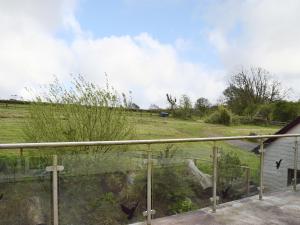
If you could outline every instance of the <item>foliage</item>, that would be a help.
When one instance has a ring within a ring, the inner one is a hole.
[[[94,84],[85,80],[82,76],[74,77],[71,88],[66,88],[57,80],[51,84],[44,94],[35,96],[34,102],[29,109],[29,116],[24,131],[27,140],[35,142],[50,141],[81,141],[104,140],[118,140],[131,138],[134,130],[132,125],[129,122],[125,107],[122,105],[117,93],[114,89],[107,84],[105,88],[100,88]]]
[[[274,120],[278,121],[287,122],[293,120],[299,115],[300,111],[300,103],[298,102],[279,101],[274,104],[274,108],[273,115]]]
[[[194,108],[196,114],[202,116],[206,115],[211,105],[208,99],[201,97],[202,98],[198,98],[195,103]]]
[[[178,108],[175,112],[175,117],[181,118],[184,119],[190,119],[192,116],[192,104],[190,98],[186,95],[182,95],[180,99],[180,103]]]
[[[185,119],[189,119],[192,117],[192,113],[193,111],[191,99],[186,95],[182,95],[179,101],[179,104],[177,104],[177,99],[169,94],[166,94],[168,102],[170,106],[170,110],[172,114],[173,117],[178,118]]]
[[[210,123],[216,124],[220,124],[227,125],[227,126],[231,125],[232,121],[232,113],[227,109],[223,106],[219,106],[217,111],[213,112],[210,116],[206,118],[205,122]]]
[[[249,69],[243,68],[239,71],[231,76],[228,87],[223,91],[227,105],[231,108],[233,112],[237,114],[242,115],[245,109],[250,106],[251,107],[262,104],[271,103],[282,99],[286,94],[282,89],[280,82],[274,79],[268,71],[259,67],[253,67]]]
[[[249,104],[244,110],[242,114],[249,118],[252,122],[253,118],[257,115],[259,109],[259,105],[257,104]]]
[[[190,211],[196,208],[194,207],[193,203],[190,198],[186,198],[181,200],[180,200],[172,204],[171,203],[170,209],[172,213],[182,213]]]
[[[187,205],[183,203],[187,200],[187,196],[193,196],[194,194],[189,184],[187,176],[182,176],[182,170],[172,167],[165,167],[155,171],[153,176],[155,177],[153,188],[153,195],[162,202],[164,203],[168,210],[167,213],[168,214],[183,212],[192,208],[192,204]]]
[[[231,114],[231,124],[236,125],[242,124],[241,123],[241,117],[235,114]]]
[[[265,105],[261,105],[258,110],[257,116],[261,117],[262,118],[268,122],[272,121],[273,120],[273,116],[274,106],[273,104],[263,104]]]
[[[237,154],[232,152],[225,152],[221,151],[220,153],[220,157],[218,163],[218,186],[221,191],[223,191],[231,187],[233,182],[239,178],[241,177],[242,173],[241,162]]]

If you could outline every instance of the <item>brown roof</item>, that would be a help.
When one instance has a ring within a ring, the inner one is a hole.
[[[285,126],[275,133],[275,135],[278,134],[285,134],[287,133],[293,128],[297,125],[300,124],[300,116],[298,117],[294,120]],[[272,143],[273,142],[279,138],[268,138],[268,139],[264,141],[264,146],[266,146]],[[252,150],[254,153],[258,154],[259,152],[259,146],[258,146]]]

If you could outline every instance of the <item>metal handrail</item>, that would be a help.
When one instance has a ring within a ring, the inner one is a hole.
[[[152,207],[152,195],[151,191],[152,177],[152,169],[153,163],[151,147],[152,144],[183,143],[198,142],[213,142],[213,146],[212,150],[213,156],[213,174],[212,179],[213,183],[212,204],[212,209],[214,213],[216,211],[217,203],[219,198],[217,195],[217,183],[218,169],[217,167],[219,154],[216,142],[220,141],[254,139],[259,139],[260,141],[259,145],[260,149],[259,151],[260,155],[260,176],[259,199],[263,200],[263,188],[264,154],[265,151],[264,146],[264,140],[270,138],[284,138],[293,137],[295,138],[294,157],[295,158],[294,165],[294,183],[296,184],[297,174],[298,142],[299,134],[277,134],[273,135],[266,135],[244,136],[217,137],[195,138],[166,139],[146,140],[130,140],[108,141],[92,141],[70,142],[56,142],[34,143],[18,143],[0,144],[0,149],[21,149],[21,156],[23,153],[23,149],[28,148],[35,149],[33,148],[54,147],[52,148],[61,147],[69,147],[92,146],[102,146],[125,145],[135,145],[144,144],[148,145],[147,156],[147,210],[144,214],[147,218],[147,225],[151,225],[152,215],[156,212]],[[58,225],[59,220],[58,219],[58,192],[57,194],[58,183],[57,172],[64,170],[63,166],[57,164],[57,156],[53,154],[53,165],[45,169],[49,172],[52,172],[52,180],[53,186],[52,190],[53,200],[53,225]],[[249,193],[249,168],[245,167],[247,170],[247,193]],[[296,192],[296,185],[294,185],[294,189]]]
[[[16,143],[0,144],[0,149],[9,149],[30,148],[54,147],[63,147],[90,146],[125,145],[154,144],[178,143],[199,142],[204,142],[225,141],[230,140],[253,139],[265,139],[269,138],[292,137],[300,137],[300,134],[281,134],[279,135],[267,135],[245,136],[240,136],[218,137],[194,138],[165,139],[135,140],[130,140],[108,141],[91,141],[69,142],[55,142],[33,143]]]

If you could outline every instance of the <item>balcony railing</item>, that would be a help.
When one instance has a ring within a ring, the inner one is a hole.
[[[244,194],[237,197],[246,196],[254,192],[250,190],[255,183],[258,187],[258,198],[263,201],[264,185],[264,163],[270,163],[265,158],[265,140],[271,138],[288,140],[280,147],[289,149],[293,148],[294,155],[293,170],[293,187],[296,191],[297,178],[298,150],[298,138],[300,134],[287,134],[283,135],[270,135],[200,138],[145,140],[70,142],[32,143],[0,144],[0,224],[22,224],[22,220],[28,220],[27,224],[77,224],[102,224],[115,224],[109,217],[116,210],[122,210],[123,216],[118,215],[115,221],[122,224],[132,222],[133,214],[139,214],[136,219],[140,221],[141,215],[145,216],[146,224],[151,224],[151,220],[156,217],[182,212],[203,206],[211,201],[212,212],[217,211],[217,205],[221,200],[218,192],[224,200],[228,190],[225,188],[218,191],[218,184],[232,182],[229,187],[235,184],[233,180],[240,176],[240,181],[244,182]],[[239,165],[236,171],[236,165],[226,165],[226,174],[222,173],[222,168],[219,164],[220,153],[227,152],[242,151],[237,147],[229,147],[228,140],[248,140],[257,141],[259,148],[259,156],[253,156],[253,165]],[[181,179],[189,183],[194,193],[189,193],[184,187]],[[199,195],[201,189],[202,195],[209,190],[211,194],[207,198]],[[172,187],[176,188],[181,187],[177,194],[172,192]],[[131,202],[134,200],[134,204],[127,205],[124,198]],[[160,208],[168,208],[168,212],[161,212]],[[133,183],[138,183],[134,189],[129,186]],[[112,205],[112,208],[106,207],[103,202]],[[174,171],[180,175],[175,178]],[[178,200],[179,196],[185,196],[185,198]],[[278,155],[277,164],[282,156]],[[172,205],[164,205],[167,201]],[[161,200],[168,197],[168,201]],[[164,195],[160,193],[173,193]],[[27,205],[25,211],[23,204]],[[195,179],[190,182],[189,178]],[[144,194],[145,200],[141,198]],[[143,192],[138,197],[139,192]],[[103,218],[104,213],[107,217]],[[140,210],[136,210],[139,206]]]

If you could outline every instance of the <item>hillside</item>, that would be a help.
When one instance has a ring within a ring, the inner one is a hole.
[[[139,201],[141,205],[145,205],[144,191],[145,183],[145,162],[147,145],[134,145],[127,148],[123,146],[117,146],[114,150],[105,153],[97,151],[90,154],[86,151],[73,155],[71,151],[63,152],[58,156],[65,168],[64,172],[60,174],[60,190],[63,195],[59,197],[64,204],[60,209],[61,215],[68,215],[70,207],[76,211],[76,215],[90,215],[93,222],[99,213],[93,209],[101,210],[101,214],[115,220],[126,221],[118,203]],[[212,173],[212,142],[198,143],[166,144],[152,145],[154,164],[153,177],[153,190],[154,208],[159,212],[156,216],[161,217],[179,212],[183,212],[205,207],[209,205],[210,189],[205,190],[195,181],[188,168],[186,162],[195,162],[196,167],[209,177]],[[200,120],[193,120],[189,121],[170,118],[161,118],[157,114],[145,112],[131,113],[130,121],[136,125],[136,139],[153,139],[176,138],[222,136],[239,135],[249,135],[249,133],[266,134],[274,133],[279,127],[248,126],[244,125],[227,127],[227,126],[207,124]],[[15,194],[24,196],[34,189],[38,197],[49,202],[49,193],[44,189],[49,183],[49,177],[34,179],[39,176],[45,176],[45,169],[52,161],[51,155],[47,154],[48,149],[39,150],[25,150],[22,155],[18,149],[0,152],[0,163],[5,170],[2,176],[10,179],[31,180],[31,182],[19,182],[9,183],[1,189],[6,196],[10,196],[10,201],[6,208],[2,210],[4,214],[15,209],[15,203],[19,197]],[[28,105],[11,105],[0,105],[0,143],[12,143],[25,141],[23,129],[28,113]],[[249,166],[249,182],[254,185],[258,185],[259,171],[259,156],[228,142],[218,142],[217,144],[220,154],[234,152],[240,161],[239,165]],[[236,187],[231,190],[232,196],[223,197],[223,202],[239,198],[245,194],[244,190],[246,175],[245,169],[235,164],[227,164],[225,168],[219,168],[218,173],[223,174],[225,185],[234,178]],[[64,224],[70,224],[79,218],[71,216],[63,216]],[[141,214],[145,210],[141,207],[137,212],[135,220],[142,220]],[[129,177],[134,183],[128,186],[126,181]],[[113,203],[104,201],[107,197],[113,199]],[[190,203],[188,208],[180,205]],[[98,205],[103,203],[103,209]],[[79,200],[73,196],[80,196]],[[53,149],[48,150],[52,153]]]
[[[154,139],[173,138],[196,137],[222,136],[249,135],[250,133],[263,134],[272,134],[280,128],[276,126],[260,126],[248,125],[228,126],[208,124],[200,120],[192,120],[192,121],[169,118],[160,118],[157,114],[144,112],[142,113],[133,113],[131,117],[132,121],[136,126],[136,139]],[[7,106],[4,104],[0,104],[0,143],[19,142],[25,141],[22,128],[23,128],[28,112],[28,105],[14,104],[10,104]]]

